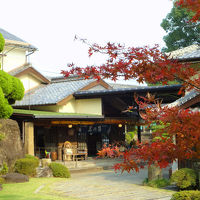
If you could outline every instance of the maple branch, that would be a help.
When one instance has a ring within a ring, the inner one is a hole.
[[[174,76],[174,77],[183,82],[184,82],[189,85],[199,90],[200,90],[200,87],[196,86],[195,84],[191,83],[190,82],[183,79],[175,75]]]

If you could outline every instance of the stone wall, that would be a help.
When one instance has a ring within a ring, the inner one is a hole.
[[[0,142],[0,164],[1,166],[3,162],[6,162],[8,166],[9,167],[13,166],[15,162],[15,160],[20,158],[24,157],[24,152],[22,144],[20,137],[20,131],[17,122],[13,120],[9,119],[0,119],[0,132],[2,135],[3,133],[5,137]]]

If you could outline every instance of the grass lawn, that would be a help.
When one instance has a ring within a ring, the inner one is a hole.
[[[29,182],[21,183],[7,184],[3,184],[3,189],[0,193],[0,200],[75,200],[75,198],[63,197],[58,193],[54,192],[56,191],[51,191],[51,188],[54,183],[63,181],[69,181],[69,179],[59,178],[31,178],[30,177]]]

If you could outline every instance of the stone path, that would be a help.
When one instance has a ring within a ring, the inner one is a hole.
[[[147,170],[143,170],[139,173],[132,173],[130,174],[126,173],[120,174],[122,173],[115,173],[109,169],[104,171],[89,173],[81,173],[73,174],[71,179],[63,183],[58,183],[54,186],[54,190],[62,196],[68,197],[72,197],[83,200],[143,200],[170,200],[171,196],[173,192],[168,190],[160,189],[156,189],[149,187],[141,185],[142,181],[147,177]]]

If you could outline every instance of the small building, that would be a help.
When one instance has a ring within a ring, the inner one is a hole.
[[[84,79],[73,76],[68,78],[60,77],[50,78],[46,77],[36,70],[31,64],[27,62],[27,57],[31,54],[35,52],[37,48],[25,41],[2,29],[0,30],[6,41],[5,49],[1,55],[3,70],[14,76],[19,78],[23,82],[25,89],[25,94],[22,101],[18,101],[13,105],[14,111],[12,118],[18,121],[20,127],[22,140],[27,154],[37,155],[41,158],[45,156],[45,152],[50,152],[59,151],[59,159],[63,158],[60,151],[61,147],[67,141],[81,152],[87,152],[88,155],[96,155],[97,151],[102,148],[102,144],[119,143],[125,141],[125,133],[133,126],[138,126],[138,137],[141,141],[140,117],[138,113],[138,109],[134,99],[134,94],[145,96],[148,92],[154,94],[155,96],[163,99],[163,103],[172,103],[180,97],[177,93],[181,86],[180,85],[166,86],[156,86],[150,87],[132,86],[128,85],[124,86],[116,84],[114,85],[107,84],[104,80]],[[122,112],[132,105],[135,109],[130,113]]]

